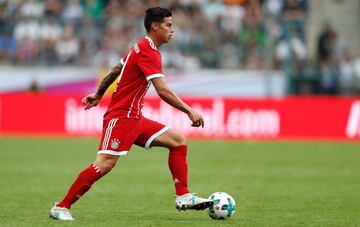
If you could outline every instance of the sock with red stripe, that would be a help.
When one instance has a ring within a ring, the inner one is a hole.
[[[102,177],[102,175],[99,170],[98,167],[93,164],[90,165],[90,166],[82,171],[72,185],[69,190],[65,197],[63,199],[57,206],[61,207],[65,207],[69,209],[70,209],[71,205],[73,204],[90,189],[92,184],[96,181]]]
[[[186,159],[187,151],[187,145],[182,145],[174,148],[170,150],[169,154],[168,161],[169,168],[171,172],[175,186],[176,191],[176,195],[180,196],[189,192],[188,187],[188,168]]]

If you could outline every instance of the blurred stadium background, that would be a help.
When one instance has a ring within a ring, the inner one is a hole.
[[[44,226],[52,224],[43,219],[54,198],[59,199],[78,171],[93,159],[102,125],[101,120],[111,93],[112,87],[98,108],[84,112],[80,101],[83,95],[94,92],[102,77],[145,32],[143,25],[144,11],[149,7],[160,5],[172,9],[175,35],[170,43],[160,48],[166,79],[172,88],[192,106],[203,114],[206,122],[204,130],[191,128],[185,116],[159,100],[153,89],[148,92],[143,115],[163,122],[187,135],[191,140],[192,153],[189,157],[195,171],[189,171],[193,187],[206,195],[221,189],[233,195],[239,204],[238,213],[228,225],[271,226],[356,226],[360,224],[359,211],[360,142],[360,0],[105,0],[0,0],[0,170],[4,177],[0,180],[1,226],[24,226],[23,220],[28,219],[31,226]],[[144,153],[131,154],[127,161],[102,183],[114,197],[102,196],[101,186],[76,206],[81,226],[96,225],[160,226],[179,225],[209,226],[212,222],[195,214],[179,215],[168,210],[172,203],[163,206],[157,198],[149,199],[150,195],[166,196],[172,201],[171,185],[161,188],[168,180],[165,162],[166,154],[154,152],[154,157]],[[124,191],[126,198],[117,199],[117,188],[124,188],[124,184],[128,185]],[[145,191],[143,183],[159,185]],[[132,170],[139,182],[135,182],[127,169]],[[137,160],[142,161],[140,170],[131,168],[138,165]],[[134,198],[149,202],[140,205]],[[103,211],[95,208],[108,203]],[[90,206],[94,216],[85,213]],[[153,203],[162,208],[150,209]],[[123,208],[120,213],[114,214],[118,207]]]
[[[99,132],[101,124],[92,125],[93,117],[100,117],[105,108],[84,114],[80,110],[79,97],[95,90],[98,83],[111,66],[115,64],[138,39],[145,35],[143,24],[144,10],[151,6],[160,5],[170,8],[174,15],[175,36],[171,43],[160,48],[163,56],[165,73],[170,84],[180,95],[189,99],[203,111],[209,121],[209,130],[203,133],[195,131],[192,135],[190,128],[180,129],[190,131],[188,135],[215,138],[308,138],[360,138],[360,104],[356,98],[360,91],[360,2],[356,0],[326,0],[322,1],[294,0],[175,0],[168,1],[152,0],[45,0],[20,0],[4,1],[0,1],[0,68],[0,100],[1,106],[0,133],[16,133],[95,134]],[[12,103],[24,100],[23,92],[42,94],[26,98],[33,99],[32,105],[45,105],[51,94],[57,94],[58,104],[52,109],[58,121],[42,119],[44,114],[39,114],[40,108],[29,108],[29,115],[40,119],[31,124],[16,120],[22,118],[11,112],[17,109]],[[169,114],[170,109],[163,108],[154,91],[150,90],[149,107],[144,112],[168,123],[182,122],[177,114]],[[76,129],[76,121],[83,129]]]
[[[114,0],[14,0],[10,1],[2,0],[0,4],[0,62],[3,67],[1,78],[6,77],[7,70],[28,66],[40,68],[45,72],[50,68],[60,72],[59,66],[80,68],[95,67],[91,76],[99,74],[99,69],[114,65],[139,38],[145,35],[143,24],[143,15],[146,8],[156,5],[164,5],[173,10],[176,35],[170,44],[161,48],[165,68],[179,71],[182,75],[186,72],[207,69],[235,70],[230,75],[241,76],[245,70],[255,71],[266,78],[264,83],[270,83],[273,70],[279,70],[286,83],[281,94],[358,94],[360,89],[360,74],[359,57],[360,53],[359,0],[330,0],[320,1],[298,0],[178,0],[163,1],[159,0],[132,0],[128,1]],[[33,73],[33,85],[42,88],[44,81],[36,77],[37,73]],[[273,91],[269,87],[266,95],[272,95]],[[3,82],[0,90],[8,90]]]

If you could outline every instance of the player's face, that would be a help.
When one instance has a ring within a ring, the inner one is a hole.
[[[172,17],[165,17],[162,23],[160,23],[158,28],[157,31],[157,35],[159,39],[163,43],[168,43],[171,38],[174,32],[174,30],[172,26]]]

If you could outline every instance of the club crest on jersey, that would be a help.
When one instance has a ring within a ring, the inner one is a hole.
[[[120,141],[117,139],[113,139],[112,138],[111,143],[110,145],[112,149],[118,149],[119,147]]]

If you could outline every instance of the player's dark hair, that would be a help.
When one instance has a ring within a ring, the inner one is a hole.
[[[164,21],[162,20],[166,17],[171,17],[172,15],[171,11],[169,9],[158,7],[153,7],[146,10],[146,14],[144,20],[144,25],[147,32],[150,32],[151,25],[153,22],[160,23]]]

